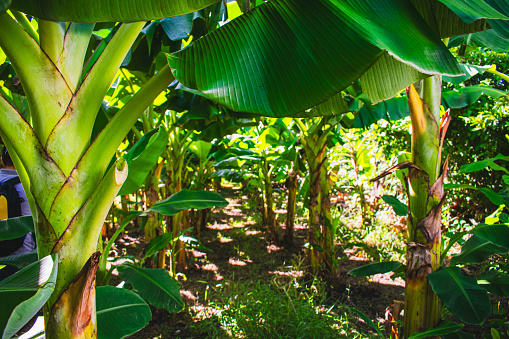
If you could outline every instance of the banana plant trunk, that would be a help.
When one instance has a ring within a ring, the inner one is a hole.
[[[286,219],[285,242],[289,245],[293,245],[293,237],[295,221],[295,215],[296,201],[298,186],[298,171],[294,169],[296,161],[292,166],[292,168],[288,174],[288,178],[287,183],[288,191],[287,212]]]
[[[273,240],[277,242],[278,238],[276,222],[274,208],[274,198],[272,186],[271,175],[271,169],[269,169],[269,165],[266,157],[262,160],[261,169],[263,179],[264,191],[263,195],[265,198],[265,224],[267,227],[269,235]]]
[[[439,298],[432,290],[425,276],[439,269],[441,262],[441,211],[445,198],[443,187],[443,182],[447,167],[447,160],[441,168],[441,149],[450,116],[448,111],[440,120],[441,76],[433,76],[422,81],[422,100],[413,85],[407,89],[407,95],[410,111],[412,127],[412,161],[408,168],[407,188],[409,197],[408,232],[408,241],[406,259],[407,264],[405,298],[404,335],[408,337],[416,332],[421,332],[437,326],[440,321],[442,306]]]
[[[358,175],[357,176],[357,183],[358,181],[357,189],[359,193],[360,203],[361,208],[362,220],[363,225],[367,225],[371,224],[371,219],[369,213],[370,213],[369,206],[369,205],[366,199],[366,194],[364,188],[364,183],[359,180]]]
[[[160,193],[159,182],[164,162],[159,162],[149,174],[146,180],[148,184],[148,188],[145,193],[147,209],[153,206],[156,202],[160,200]],[[152,212],[147,212],[148,219],[144,228],[145,242],[148,243],[162,233],[160,226],[161,225],[160,214]],[[165,268],[165,252],[164,250],[157,253],[157,260],[155,266],[156,268]],[[144,263],[150,268],[154,267],[153,260],[149,260]]]
[[[118,147],[143,111],[174,79],[169,68],[164,67],[122,107],[92,141],[91,136],[99,108],[121,64],[145,23],[141,22],[122,24],[87,72],[82,71],[94,25],[86,23],[64,23],[39,20],[38,35],[28,33],[7,12],[0,15],[0,46],[10,61],[21,83],[30,108],[31,122],[26,121],[16,107],[0,93],[0,135],[11,155],[26,193],[34,219],[39,258],[58,253],[58,271],[54,291],[44,307],[46,338],[97,338],[94,281],[100,255],[96,251],[103,224],[114,199],[127,176],[128,168],[125,159],[119,159],[114,166],[108,167]]]
[[[331,205],[330,200],[330,186],[328,174],[327,143],[326,133],[319,135],[316,133],[303,137],[302,142],[306,155],[309,171],[309,183],[310,181],[309,193],[308,242],[307,257],[308,273],[313,276],[326,272],[331,277],[335,277],[334,260],[334,244],[330,230],[332,223],[330,209]]]
[[[191,131],[184,131],[177,123],[178,118],[175,111],[169,111],[168,118],[168,128],[169,141],[166,153],[166,174],[167,178],[166,185],[166,190],[167,194],[172,195],[180,191],[185,180],[185,175],[184,170],[186,167],[185,162],[187,152],[192,142],[190,138],[193,132]],[[178,272],[176,271],[185,269],[187,256],[184,240],[176,239],[171,245],[170,261],[171,263],[171,274],[174,275]],[[177,237],[181,231],[189,227],[189,215],[187,211],[181,211],[167,218],[167,231],[172,232],[173,237]]]
[[[180,167],[182,167],[175,163],[176,156],[172,155],[173,150],[168,150],[167,167],[167,181],[166,185],[169,195],[175,194],[181,190],[181,178]],[[170,252],[170,271],[173,276],[180,270],[185,267],[186,258],[185,247],[185,243],[178,238],[176,241],[172,242]],[[182,229],[181,225],[183,216],[182,210],[174,215],[166,218],[167,231],[171,232],[175,238],[179,234]]]
[[[149,174],[145,182],[146,182],[148,187],[145,192],[147,209],[153,206],[156,202],[160,200],[160,196],[159,181],[161,174],[161,172],[164,162],[160,162],[162,163],[157,164],[153,170]],[[159,215],[149,211],[147,223],[144,228],[145,240],[147,243],[154,239],[154,238],[158,236],[157,231],[160,224]]]

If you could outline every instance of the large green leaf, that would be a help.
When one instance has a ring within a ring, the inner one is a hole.
[[[395,59],[387,53],[384,53],[370,69],[360,78],[363,90],[371,100],[372,104],[375,104],[383,100],[394,97],[399,92],[415,82],[430,76],[420,72],[413,68]]]
[[[485,20],[477,20],[471,23],[467,23],[445,5],[438,1],[422,0],[411,0],[411,1],[428,24],[441,38],[447,38],[459,35],[481,31],[489,28],[489,26]]]
[[[192,142],[189,148],[199,159],[200,161],[204,162],[208,159],[209,153],[212,147],[212,143],[201,140],[196,141]]]
[[[393,261],[386,261],[388,262],[383,262],[367,264],[349,271],[348,274],[355,276],[370,276],[376,274],[382,274],[395,271],[403,265],[399,262]]]
[[[6,278],[0,282],[0,300],[2,300],[2,305],[0,308],[0,328],[3,332],[2,339],[10,338],[20,329],[33,317],[38,313],[53,292],[56,280],[58,264],[57,261],[57,255],[47,256]]]
[[[163,233],[150,241],[145,250],[145,254],[143,260],[166,248],[171,241],[177,237],[172,234],[173,233]]]
[[[460,173],[468,173],[478,171],[489,167],[495,170],[502,170],[508,172],[505,168],[498,166],[494,161],[498,160],[509,161],[509,156],[506,156],[499,154],[497,156],[468,164],[464,165],[460,168]]]
[[[183,15],[169,18],[161,20],[160,23],[164,31],[170,40],[174,41],[182,39],[187,39],[190,35],[195,17],[195,13],[191,13]]]
[[[126,195],[136,192],[142,185],[149,172],[155,165],[158,159],[167,147],[168,139],[168,133],[164,128],[160,127],[143,136],[124,157],[128,163],[128,176],[118,194],[121,195]]]
[[[491,304],[486,290],[479,286],[475,278],[461,275],[460,268],[443,268],[426,276],[434,292],[439,296],[446,307],[456,316],[462,321],[471,324],[480,324],[491,314]]]
[[[415,333],[411,335],[408,339],[420,339],[424,338],[441,336],[457,332],[464,327],[464,324],[447,321],[444,321],[436,327],[423,332]]]
[[[499,90],[491,87],[480,85],[475,86],[471,86],[462,88],[457,90],[448,91],[442,92],[442,102],[447,109],[449,107],[453,109],[462,108],[473,104],[483,95],[487,95],[496,98],[507,95],[506,91]]]
[[[505,204],[504,198],[499,194],[493,191],[492,189],[488,188],[484,188],[480,187],[482,188],[476,188],[480,191],[494,204],[499,206]]]
[[[149,269],[139,267],[130,263],[124,263],[117,267],[117,269],[122,279],[131,284],[145,301],[158,308],[163,308],[170,312],[178,312],[183,309],[184,303],[181,298],[177,281],[171,277],[165,269]]]
[[[489,25],[499,36],[500,37],[505,38],[509,38],[509,21],[505,20],[495,20],[487,19],[486,21]]]
[[[255,8],[247,15],[243,15],[195,42],[188,48],[167,56],[169,63],[177,79],[188,88],[199,90],[210,98],[235,111],[244,111],[271,116],[286,116],[298,113],[320,104],[341,91],[357,79],[387,50],[391,55],[422,72],[433,74],[460,74],[457,63],[437,36],[433,34],[411,3],[404,1],[353,1],[349,2],[324,0],[275,0]]]
[[[33,220],[32,216],[23,216],[21,217],[11,218],[3,220],[0,220],[0,241],[18,238],[30,232],[34,232],[34,227]]]
[[[174,0],[170,1],[154,0],[79,0],[71,1],[49,0],[14,0],[11,5],[11,9],[21,11],[39,18],[54,21],[93,22],[122,22],[145,21],[170,17],[190,13],[220,1],[218,0]]]
[[[348,103],[345,101],[343,91],[333,96],[323,103],[319,104],[309,111],[305,111],[298,114],[294,115],[294,117],[307,117],[324,116],[337,115],[349,112]]]
[[[493,244],[497,246],[509,249],[509,224],[498,224],[490,225],[484,224],[480,224],[473,230],[473,234],[485,240],[489,241]]]
[[[158,212],[167,215],[172,215],[177,213],[182,210],[191,209],[201,209],[210,208],[215,206],[224,207],[228,205],[228,201],[227,201],[217,193],[208,191],[192,191],[185,189],[174,194],[168,198],[157,202],[148,210],[151,211]]]
[[[7,256],[5,257],[0,257],[0,265],[8,265],[13,266],[19,269],[27,266],[37,261],[38,257],[37,253],[35,250],[32,252],[23,254]]]
[[[466,22],[468,23],[476,20],[485,18],[492,19],[509,20],[507,13],[509,13],[508,2],[504,0],[494,2],[483,0],[439,0],[452,10]],[[495,3],[496,8],[490,5]]]
[[[386,100],[374,105],[372,105],[371,101],[367,98],[366,94],[361,94],[351,103],[355,104],[357,100],[361,102],[358,108],[357,107],[358,112],[355,117],[352,127],[355,128],[366,128],[382,119],[389,121],[394,121],[402,119],[409,116],[408,102],[406,97],[397,97]]]
[[[463,245],[460,254],[452,257],[451,261],[451,265],[455,265],[458,263],[479,263],[485,260],[492,255],[496,253],[501,254],[507,253],[509,250],[508,248],[497,246],[489,241],[475,235],[472,235]]]
[[[509,40],[491,28],[490,30],[488,30],[470,34],[455,37],[450,39],[449,44],[450,48],[462,44],[467,44],[471,46],[478,47],[485,47],[489,48],[494,51],[503,53],[509,51]]]
[[[123,338],[134,333],[143,328],[147,325],[151,319],[151,313],[149,305],[137,294],[126,289],[109,286],[100,286],[96,288],[96,302],[98,338],[112,339]]]

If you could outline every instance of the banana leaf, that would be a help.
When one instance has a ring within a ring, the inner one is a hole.
[[[491,314],[491,304],[486,290],[479,286],[475,278],[461,275],[460,268],[443,268],[426,276],[433,290],[440,298],[446,307],[463,322],[471,324],[480,324]]]
[[[111,339],[123,338],[134,333],[143,328],[147,325],[151,319],[151,313],[149,305],[137,294],[129,290],[112,286],[100,286],[96,288],[96,301],[97,323],[98,338]]]
[[[58,264],[57,254],[47,256],[10,276],[0,282],[0,298],[2,301],[2,306],[0,309],[0,329],[3,333],[2,338],[10,338],[20,329],[33,317],[39,312],[53,292],[57,276]]]
[[[174,0],[170,1],[152,0],[82,0],[70,1],[48,0],[41,1],[37,0],[16,0],[11,3],[10,9],[20,11],[39,18],[54,21],[91,22],[122,22],[145,21],[160,19],[176,16],[193,12],[200,9],[220,1],[218,0]]]
[[[186,87],[200,91],[213,100],[230,109],[276,117],[288,116],[300,113],[328,100],[347,87],[369,69],[385,51],[412,67],[424,73],[457,75],[462,74],[457,63],[438,37],[434,35],[415,8],[409,2],[399,1],[364,1],[340,2],[324,0],[303,1],[275,0],[257,7],[247,15],[243,15],[193,43],[185,49],[168,55],[168,62],[176,78]],[[434,56],[430,59],[422,58],[424,54]]]
[[[183,309],[184,303],[181,298],[177,281],[169,275],[165,269],[151,269],[139,267],[130,263],[124,263],[116,267],[121,278],[132,285],[143,299],[152,305],[158,308],[163,308],[170,312],[176,313]]]

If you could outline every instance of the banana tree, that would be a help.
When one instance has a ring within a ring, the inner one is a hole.
[[[207,175],[206,171],[212,169],[212,158],[209,154],[212,140],[223,138],[225,134],[232,133],[243,126],[253,124],[249,119],[235,119],[226,109],[204,97],[191,92],[179,84],[172,92],[162,124],[168,132],[168,146],[164,153],[166,182],[165,186],[166,194],[174,194],[187,187],[194,189],[204,189],[203,185]],[[190,227],[191,211],[184,210],[166,219],[167,231],[173,234],[179,234]],[[185,242],[178,240],[172,244],[171,255],[171,261],[172,273],[185,267],[187,254],[185,248]],[[193,154],[199,157],[198,177],[192,178]],[[206,210],[199,211],[201,223],[205,222]],[[162,257],[164,253],[160,251],[159,264],[163,265]],[[194,231],[199,232],[199,225],[195,225]]]
[[[261,13],[269,15],[291,9],[295,15],[310,18],[315,13],[320,13],[320,19],[324,25],[317,24],[313,35],[317,41],[329,41],[333,47],[336,43],[334,36],[323,37],[329,28],[337,34],[347,27],[355,31],[344,34],[350,36],[359,35],[355,42],[366,41],[384,51],[363,67],[361,63],[369,58],[368,48],[362,55],[367,59],[350,60],[347,54],[342,54],[342,59],[334,64],[344,68],[355,62],[358,67],[350,67],[361,72],[341,85],[339,81],[347,79],[336,76],[332,64],[320,58],[320,49],[324,46],[314,46],[307,40],[296,48],[292,39],[286,47],[284,41],[278,42],[278,46],[260,44],[258,49],[251,46],[231,56],[224,54],[212,56],[206,48],[204,41],[198,41],[190,48],[169,56],[169,63],[178,79],[188,86],[202,91],[227,106],[240,110],[275,116],[302,112],[311,106],[305,101],[323,94],[322,102],[332,96],[327,92],[332,88],[343,88],[360,76],[363,88],[375,102],[391,96],[415,81],[425,78],[423,88],[424,101],[432,113],[427,112],[422,103],[414,96],[412,107],[422,107],[414,112],[414,122],[429,121],[430,127],[423,131],[415,125],[414,130],[422,132],[414,137],[414,162],[422,163],[419,181],[413,178],[413,222],[417,223],[431,212],[436,215],[443,197],[439,190],[430,202],[420,199],[428,194],[431,185],[437,181],[435,188],[440,186],[440,145],[447,124],[438,125],[439,120],[440,84],[437,77],[429,78],[429,74],[461,74],[453,68],[459,68],[456,62],[445,56],[448,52],[433,48],[438,54],[431,53],[423,47],[429,42],[435,46],[444,45],[436,40],[467,32],[487,29],[486,20],[476,20],[485,17],[505,20],[508,16],[499,8],[493,8],[483,1],[476,1],[475,11],[467,2],[444,1],[440,2],[389,2],[382,4],[369,1],[334,2],[322,1],[309,3],[310,8],[299,2],[287,3],[283,1],[266,4],[252,11],[252,15],[236,22],[235,29],[239,30],[251,23],[256,22],[258,29],[251,35],[245,34],[236,42],[241,46],[244,41],[255,41],[269,29],[270,22],[265,21]],[[435,233],[439,220],[434,219],[429,225],[433,232],[428,232],[427,237],[418,231],[410,232],[409,261],[410,279],[418,276],[417,280],[410,280],[405,321],[406,335],[435,326],[439,320],[440,307],[437,297],[429,289],[419,263],[428,262],[426,253],[436,252],[435,247],[441,234]],[[221,74],[212,74],[211,69],[227,69],[230,74],[246,65],[241,74],[251,74],[250,68],[267,70],[267,51],[273,52],[285,47],[289,50],[303,50],[307,52],[283,60],[279,54],[277,66],[267,72],[258,73],[246,82],[241,78],[233,78],[226,84]],[[309,65],[308,60],[313,60],[313,67],[324,61],[321,70],[332,76],[324,82],[316,84],[316,92],[310,91],[300,94],[299,87],[316,80],[311,76],[304,78],[300,76],[292,77],[291,67]],[[341,94],[316,107],[317,114],[332,114],[347,111]],[[341,27],[332,26],[333,21],[324,20],[325,7],[345,19]],[[183,67],[189,56],[199,61],[200,67],[193,70]],[[436,270],[440,259],[435,256],[428,266]],[[203,76],[215,80],[207,83],[198,81]],[[417,261],[413,253],[424,255],[425,260]],[[404,35],[395,32],[404,32],[415,41],[407,41]],[[284,32],[287,25],[279,25],[277,31]],[[252,61],[236,64],[233,59]],[[215,43],[225,41],[215,35]],[[438,57],[432,61],[428,57],[432,54]],[[428,67],[443,66],[431,71]],[[367,13],[374,6],[378,10]],[[288,34],[296,34],[289,27]],[[431,153],[431,164],[426,160]],[[428,154],[418,153],[425,151],[432,152]],[[391,27],[384,31],[380,27]],[[304,55],[307,60],[297,58]],[[313,113],[306,110],[303,115]],[[425,60],[431,62],[424,66]]]
[[[278,227],[274,209],[275,207],[275,201],[273,189],[273,183],[280,181],[285,177],[288,161],[280,158],[281,145],[279,145],[280,137],[280,128],[275,124],[273,119],[263,119],[259,126],[243,131],[248,135],[241,138],[232,138],[226,150],[227,152],[223,157],[221,161],[217,162],[215,166],[224,170],[231,171],[234,169],[239,169],[234,175],[242,178],[245,188],[254,188],[256,192],[255,194],[262,218],[263,225],[266,226],[270,238],[275,241],[278,241]]]
[[[188,150],[192,143],[191,136],[194,131],[184,130],[177,124],[177,117],[176,112],[170,111],[167,117],[169,141],[168,146],[164,155],[167,163],[166,170],[166,189],[169,194],[174,194],[181,191],[185,182],[185,177],[188,172],[184,172],[186,167],[186,163],[190,159],[186,157]],[[172,271],[175,275],[176,269],[184,269],[186,261],[185,243],[179,239],[171,250],[171,263]],[[175,235],[188,228],[189,228],[187,213],[182,211],[167,219],[168,231]]]
[[[256,7],[249,15],[243,15],[181,51],[168,56],[169,68],[165,67],[155,74],[116,115],[102,132],[92,141],[89,135],[99,105],[127,51],[144,24],[140,21],[187,13],[215,2],[214,0],[164,3],[154,0],[141,2],[134,0],[123,2],[121,7],[113,1],[95,1],[87,4],[92,10],[82,13],[83,4],[47,1],[43,5],[28,0],[2,1],[0,9],[20,10],[30,15],[41,18],[38,33],[29,27],[27,20],[19,19],[25,30],[7,14],[0,14],[0,46],[14,67],[27,95],[32,117],[32,128],[3,96],[0,105],[3,112],[0,133],[11,153],[19,155],[15,161],[35,216],[40,255],[59,251],[65,274],[59,274],[55,291],[46,308],[48,337],[71,337],[94,332],[93,305],[89,314],[76,311],[72,306],[59,308],[53,306],[67,298],[67,294],[80,295],[82,302],[86,297],[72,281],[91,254],[97,237],[96,220],[103,219],[102,207],[109,206],[127,171],[122,159],[106,173],[107,165],[117,146],[143,110],[175,77],[188,88],[196,89],[230,109],[274,116],[302,113],[317,104],[317,114],[334,114],[346,111],[341,91],[369,69],[411,67],[423,73],[456,75],[461,73],[454,59],[439,38],[485,29],[485,21],[466,25],[439,2],[426,3],[361,1],[339,2],[324,0],[303,1],[276,0]],[[82,57],[85,53],[93,25],[89,24],[60,25],[57,21],[94,22],[130,21],[121,25],[89,72],[82,75]],[[373,90],[380,97],[390,95],[416,80],[414,74],[390,86],[383,86],[391,92]],[[437,29],[433,10],[439,10],[449,22],[445,30]],[[80,243],[81,256],[75,256],[76,243]],[[66,318],[67,326],[56,318]],[[304,19],[314,25],[302,25]],[[87,223],[86,229],[75,225]],[[377,78],[368,76],[366,83]],[[93,277],[93,269],[88,271],[88,276]],[[482,0],[478,8],[487,6]],[[504,14],[495,19],[507,19]],[[67,48],[69,44],[80,48]]]
[[[294,232],[297,198],[299,184],[298,177],[306,172],[303,156],[300,154],[304,152],[299,145],[298,127],[297,126],[293,119],[288,118],[286,119],[278,119],[278,124],[280,131],[280,144],[284,147],[284,151],[281,155],[280,158],[289,162],[285,185],[288,190],[287,195],[286,215],[284,240],[287,245],[293,245],[293,236]]]
[[[167,59],[175,75],[186,86],[199,90],[229,108],[272,116],[299,114],[304,116],[313,114],[322,115],[336,114],[348,111],[340,91],[360,77],[364,89],[375,102],[393,96],[399,91],[416,81],[424,78],[423,99],[430,111],[413,95],[414,122],[430,121],[425,131],[415,126],[414,130],[422,132],[415,134],[413,163],[423,161],[420,172],[414,172],[418,178],[411,178],[414,223],[425,220],[429,213],[437,215],[443,196],[440,192],[440,144],[445,133],[447,118],[440,124],[437,108],[440,102],[438,77],[430,78],[429,74],[460,75],[461,71],[440,39],[468,32],[474,32],[488,28],[485,20],[473,20],[485,18],[508,20],[503,7],[494,8],[482,0],[475,1],[474,8],[468,1],[444,1],[438,2],[390,2],[360,1],[340,2],[318,1],[305,2],[274,1],[258,7],[248,16],[242,16],[231,24],[232,31],[244,32],[235,39],[224,30],[209,38],[225,53],[220,54],[208,48],[206,39],[198,41],[189,48],[173,54]],[[437,268],[438,258],[428,259],[427,253],[434,253],[440,234],[435,232],[440,219],[430,217],[419,230],[409,234],[409,239],[414,240],[408,248],[409,276],[418,280],[411,280],[405,320],[406,335],[435,326],[439,320],[440,306],[437,298],[424,283],[426,267],[419,265],[425,262],[432,270]],[[328,53],[323,50],[330,46],[354,46],[363,53],[352,58],[345,47],[334,62],[327,60]],[[278,22],[277,31],[298,38],[271,42],[272,22],[264,19],[270,16],[283,18]],[[316,24],[300,36],[292,27],[301,17]],[[436,181],[434,198],[429,201],[421,201]],[[300,72],[294,73],[294,67],[306,67],[310,71],[305,78]],[[354,70],[350,73],[334,70],[335,66]],[[189,58],[198,61],[194,69],[189,69]],[[489,24],[499,29],[505,25],[493,20]],[[303,52],[285,56],[282,49]],[[348,42],[335,40],[340,36],[354,38]],[[329,44],[313,45],[313,41],[328,41]],[[229,45],[236,45],[235,53],[230,52]],[[251,41],[264,41],[254,47]],[[305,86],[312,83],[316,85],[310,90]],[[273,65],[266,61],[271,59],[276,60]],[[246,28],[258,27],[247,33]],[[420,254],[425,260],[417,260]],[[219,68],[225,73],[216,73]],[[250,61],[240,63],[235,60]],[[430,154],[431,162],[426,161]]]
[[[281,139],[280,137],[281,131],[280,127],[273,123],[267,121],[267,126],[256,131],[257,136],[255,140],[256,145],[254,150],[260,157],[260,161],[256,162],[255,166],[258,171],[258,177],[262,183],[263,200],[264,210],[263,208],[264,223],[268,228],[269,234],[276,243],[279,239],[278,231],[279,227],[275,215],[275,204],[273,188],[273,182],[279,181],[286,173],[287,161],[281,158],[280,153],[281,148],[280,143]]]
[[[326,272],[329,277],[335,278],[335,251],[331,212],[329,172],[329,161],[327,155],[327,143],[329,135],[336,125],[340,122],[341,118],[333,117],[329,118],[328,117],[310,119],[307,121],[302,121],[298,119],[294,120],[300,131],[300,137],[301,143],[306,155],[306,160],[308,165],[309,177],[308,230],[307,259],[308,269],[308,273],[315,276],[322,272]]]
[[[210,186],[210,181],[214,163],[213,155],[212,151],[213,143],[202,140],[198,140],[193,142],[189,147],[190,151],[194,154],[197,159],[197,163],[193,162],[194,161],[189,162],[189,166],[194,169],[193,180],[191,185],[191,189],[198,190],[209,190]],[[207,223],[207,216],[210,210],[204,209],[199,211],[195,210],[190,210],[191,227],[193,227],[194,233],[197,239],[200,239],[201,230],[204,229]]]
[[[298,1],[273,1],[260,6],[251,11],[249,16],[241,16],[227,25],[233,30],[244,33],[231,39],[226,30],[217,30],[215,34],[195,42],[188,48],[168,56],[169,63],[176,77],[187,87],[201,91],[214,100],[233,110],[251,112],[271,116],[300,115],[304,116],[337,114],[349,111],[340,91],[362,76],[363,85],[379,100],[390,96],[415,81],[434,73],[454,75],[460,74],[459,66],[437,36],[433,34],[426,21],[431,17],[421,8],[416,8],[411,3],[392,2],[384,4],[376,13],[368,9],[376,2],[362,1],[362,6],[355,6],[360,2]],[[287,18],[299,19],[304,17],[315,24],[300,36]],[[288,34],[296,38],[282,41],[272,39],[273,22],[264,19],[273,16],[282,16],[282,20],[278,21],[277,31],[284,35]],[[348,53],[342,46],[354,44],[363,50],[363,58]],[[401,78],[387,73],[386,69],[403,71],[414,69],[408,76]],[[306,77],[293,76],[295,67],[307,67]],[[429,47],[436,59],[423,58],[420,52]],[[381,73],[392,78],[389,86],[377,79]],[[485,27],[462,25],[460,31],[475,31]],[[226,52],[212,54],[208,41]],[[414,33],[412,39],[393,33],[397,31]],[[195,60],[195,68],[183,67],[189,59]],[[447,19],[460,23],[459,18],[447,12]],[[286,50],[299,50],[304,52],[285,56]],[[330,55],[336,55],[341,58],[331,62],[326,58]],[[261,39],[265,40],[264,44],[247,44]],[[302,93],[300,88],[306,88],[313,83],[312,89]],[[249,63],[236,63],[235,60],[249,60]],[[251,69],[262,69],[255,76]],[[230,47],[235,46],[235,54],[230,54]],[[306,39],[311,32],[315,38],[311,40]],[[224,73],[214,73],[214,69],[222,69]],[[432,3],[443,11],[445,6]],[[254,75],[245,82],[244,75]],[[335,48],[341,49],[341,54],[333,52]],[[345,68],[351,69],[352,73],[342,72]],[[349,37],[339,42],[338,36]],[[318,260],[311,267],[319,268]],[[329,40],[329,44],[317,43]],[[267,58],[275,63],[264,62]],[[206,84],[203,78],[211,79]]]
[[[59,252],[59,268],[54,291],[44,308],[46,336],[58,338],[96,337],[95,295],[93,283],[98,261],[97,255],[93,256],[104,218],[127,175],[126,161],[120,158],[111,168],[107,167],[119,144],[145,109],[173,79],[167,66],[155,74],[115,115],[92,141],[91,134],[99,107],[129,49],[148,19],[180,15],[209,5],[215,1],[199,1],[191,5],[183,1],[159,6],[157,12],[147,11],[144,18],[130,10],[135,2],[126,3],[124,10],[106,11],[97,4],[87,4],[92,10],[85,16],[78,17],[66,16],[81,6],[52,6],[48,4],[40,8],[24,2],[2,3],[0,18],[0,45],[21,83],[29,104],[31,117],[31,125],[4,96],[0,96],[1,122],[0,136],[14,157],[15,164],[27,194],[35,222],[39,257]],[[85,58],[94,28],[94,23],[71,23],[66,25],[58,21],[142,21],[119,25],[115,34],[103,49],[96,50],[93,64],[86,66]],[[37,32],[22,13],[14,10],[21,10],[39,18]],[[12,14],[4,12],[9,4]]]
[[[341,160],[335,165],[339,165],[344,163],[349,164],[355,174],[355,177],[353,181],[355,189],[359,197],[359,201],[361,209],[362,222],[366,225],[370,224],[370,207],[366,198],[365,188],[364,186],[367,181],[364,177],[371,172],[372,166],[369,157],[369,150],[364,145],[368,137],[368,135],[356,138],[354,131],[350,130],[342,135],[343,137],[344,144],[337,147],[339,152],[337,155]]]

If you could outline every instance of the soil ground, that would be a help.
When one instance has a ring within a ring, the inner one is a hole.
[[[247,207],[247,197],[242,195],[240,191],[231,187],[224,187],[218,192],[230,202],[226,208],[216,208],[212,210],[207,228],[201,232],[201,243],[210,249],[207,253],[194,250],[190,252],[187,269],[179,280],[182,284],[181,295],[186,305],[186,309],[176,314],[171,314],[164,310],[152,308],[152,320],[149,325],[128,338],[208,338],[207,334],[194,332],[195,327],[202,319],[210,300],[205,299],[210,288],[220,284],[242,281],[270,281],[274,279],[288,279],[290,275],[303,276],[305,254],[302,246],[306,243],[307,229],[297,222],[293,246],[286,246],[267,240],[265,230],[259,222],[254,221],[253,214],[258,213],[254,208]],[[371,319],[384,322],[386,310],[394,300],[403,300],[404,282],[400,279],[393,280],[387,275],[375,276],[371,279],[348,276],[347,272],[366,263],[351,253],[349,257],[338,262],[338,284],[331,290],[329,300],[333,303],[339,303],[354,307],[365,313]],[[145,244],[142,231],[139,235],[132,224],[117,242],[117,250],[141,258]],[[279,224],[284,227],[285,210],[277,210]],[[359,318],[359,326],[369,329]]]

